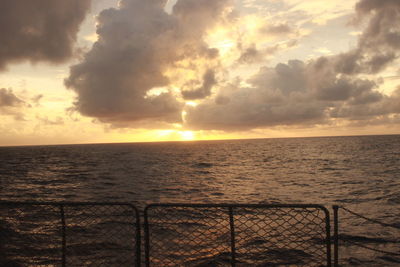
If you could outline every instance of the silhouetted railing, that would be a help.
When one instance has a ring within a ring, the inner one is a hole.
[[[343,234],[339,235],[336,230],[337,242],[339,242],[339,240],[345,244],[347,243],[354,246],[376,253],[380,253],[385,257],[392,256],[399,257],[400,255],[399,248],[398,244],[399,244],[398,234],[394,235],[395,239],[393,240],[387,241],[382,237],[376,238],[372,237],[360,236],[355,236]],[[336,221],[336,228],[338,228],[338,213],[339,209],[371,224],[379,225],[382,227],[394,229],[399,230],[400,226],[398,223],[394,224],[387,223],[379,219],[371,218],[365,216],[361,214],[342,206],[334,206],[334,209]],[[389,243],[397,244],[397,246],[393,246],[390,250],[378,248],[372,246],[367,243],[372,242],[377,244],[386,242]],[[391,234],[386,229],[385,233],[387,236]],[[363,244],[362,242],[366,242],[367,244]],[[338,243],[335,247],[339,247]],[[389,258],[392,262],[394,261],[390,258]]]
[[[140,266],[140,227],[138,211],[135,207],[127,203],[50,203],[28,202],[23,203],[13,202],[0,202],[0,266],[135,266]]]
[[[155,204],[147,206],[144,211],[144,258],[141,262],[141,229],[138,209],[127,203],[77,203],[65,202],[61,203],[41,202],[0,202],[0,266],[139,266],[143,264],[147,266],[273,266],[279,265],[300,266],[331,266],[331,241],[329,212],[325,207],[318,205],[255,204],[251,205],[205,204]]]
[[[270,266],[331,266],[331,242],[329,213],[325,207],[317,205],[254,205],[176,204],[157,204],[148,206],[145,210],[145,236],[146,266]]]

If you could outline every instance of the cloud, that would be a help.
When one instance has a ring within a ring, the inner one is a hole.
[[[247,48],[242,51],[238,60],[238,63],[241,64],[247,64],[258,63],[265,59],[263,58],[265,57],[264,53],[260,51],[253,45],[253,46]]]
[[[209,96],[212,87],[215,83],[214,70],[210,69],[214,61],[218,61],[218,50],[210,48],[203,39],[207,29],[213,26],[224,14],[225,9],[230,1],[226,0],[181,0],[176,3],[171,14],[166,13],[163,8],[166,1],[156,0],[147,1],[137,0],[123,0],[118,10],[113,8],[102,11],[98,17],[98,25],[97,29],[98,39],[94,44],[91,50],[84,56],[84,60],[80,63],[71,67],[69,76],[65,81],[66,86],[77,92],[77,99],[73,107],[83,115],[93,117],[103,122],[110,123],[115,126],[141,127],[141,125],[172,123],[181,123],[181,118],[183,103],[180,99],[182,93],[173,90],[172,85],[174,78],[168,75],[168,71],[173,72],[178,69],[195,73],[205,72],[204,77],[194,77],[189,80],[202,85],[198,88],[183,92],[183,97],[191,99]],[[187,84],[188,80],[184,80],[181,85]]]
[[[215,76],[215,74],[213,70],[210,69],[206,71],[206,72],[203,76],[203,81],[201,87],[197,88],[193,90],[183,90],[182,93],[183,98],[187,100],[202,99],[210,95],[212,87],[217,83]]]
[[[300,61],[291,61],[286,64],[281,63],[272,68],[263,67],[255,76],[248,80],[250,87],[243,87],[232,85],[220,91],[216,99],[211,99],[195,107],[192,107],[187,110],[186,121],[186,126],[196,129],[233,130],[245,130],[254,128],[278,125],[285,125],[321,122],[324,118],[324,111],[326,104],[321,101],[309,101],[313,99],[312,92],[307,90],[306,65]]]
[[[8,115],[13,116],[17,120],[24,120],[22,111],[20,110],[26,105],[25,101],[24,101],[15,95],[11,89],[0,88],[0,115]]]
[[[359,121],[359,125],[364,125],[377,120],[389,122],[391,117],[400,114],[400,89],[388,96],[379,91],[377,82],[363,78],[359,74],[376,74],[383,70],[398,57],[400,45],[400,27],[397,22],[400,18],[400,1],[389,1],[361,0],[356,6],[356,18],[358,22],[368,19],[365,29],[360,36],[356,48],[344,53],[327,57],[321,57],[305,62],[297,60],[291,60],[287,64],[279,63],[274,68],[262,67],[258,73],[248,80],[246,86],[229,86],[229,89],[223,89],[213,98],[209,99],[194,107],[187,107],[184,126],[195,129],[236,130],[259,128],[281,125],[302,125],[327,124],[335,123],[336,119],[351,121]]]
[[[213,23],[217,22],[220,17],[221,17],[221,13],[225,10],[228,4],[233,2],[230,0],[180,0],[173,6],[173,14],[183,23],[181,24],[189,27],[191,31],[195,34],[199,32],[203,32],[205,28],[212,26]]]
[[[260,64],[265,63],[267,58],[272,56],[277,53],[288,49],[297,45],[297,39],[292,39],[287,41],[281,42],[277,44],[272,45],[261,48],[257,48],[255,44],[251,44],[248,48],[243,48],[243,44],[239,43],[238,47],[240,51],[240,55],[236,62],[239,64]]]
[[[334,118],[348,118],[352,120],[359,121],[360,124],[363,121],[369,121],[384,120],[388,121],[389,119],[388,115],[390,114],[399,116],[400,112],[400,87],[389,96],[380,95],[376,92],[370,92],[369,94],[361,95],[358,99],[362,101],[351,101],[347,103],[344,103],[340,106],[336,107],[330,111],[330,115]]]
[[[267,25],[264,27],[260,29],[260,32],[264,34],[273,35],[285,35],[293,32],[293,30],[289,25],[285,23],[280,23],[282,24],[271,25]]]
[[[90,7],[90,0],[45,0],[37,1],[15,0],[2,0],[0,12],[0,33],[1,37],[0,56],[0,70],[5,68],[9,62],[10,63],[28,60],[32,62],[45,61],[56,63],[62,62],[70,58],[73,53],[73,47],[79,27]]]
[[[372,119],[376,116],[384,116],[399,113],[400,89],[390,97],[378,92],[376,82],[346,75],[337,75],[328,58],[322,57],[307,63],[297,60],[290,61],[286,64],[280,63],[273,68],[262,67],[259,72],[247,81],[249,86],[242,87],[234,85],[220,91],[216,97],[208,100],[194,107],[189,107],[186,112],[185,121],[185,126],[194,129],[223,130],[229,131],[234,130],[244,130],[282,125],[301,125],[330,124],[333,119],[362,120]]]
[[[16,107],[20,106],[25,103],[24,101],[20,99],[13,93],[11,89],[0,88],[0,107]]]
[[[186,128],[231,131],[285,125],[301,126],[318,124],[333,125],[338,121],[359,121],[363,123],[375,122],[378,117],[383,121],[390,121],[391,116],[399,114],[399,96],[397,91],[391,95],[385,95],[379,89],[379,81],[364,74],[377,74],[383,70],[399,56],[398,34],[399,2],[386,0],[381,6],[377,1],[361,0],[356,6],[355,22],[367,21],[365,30],[360,34],[356,48],[340,54],[315,58],[308,61],[292,60],[271,66],[262,66],[257,73],[243,80],[231,77],[230,72],[237,74],[238,65],[264,63],[267,56],[296,45],[295,41],[280,40],[282,35],[297,35],[287,23],[275,24],[264,24],[258,17],[248,16],[250,28],[245,27],[240,32],[228,31],[230,24],[233,29],[241,29],[240,14],[233,12],[230,0],[178,0],[170,14],[164,11],[165,0],[123,0],[119,9],[106,9],[98,16],[97,39],[90,51],[86,53],[80,63],[71,67],[69,76],[65,81],[66,86],[78,93],[73,108],[83,115],[108,124],[112,127],[141,127],[145,128],[170,127],[174,124],[182,124]],[[256,46],[252,41],[261,35],[268,41]],[[195,100],[197,105],[185,105],[185,100]],[[245,32],[253,27],[256,34]],[[231,62],[222,59],[224,53]],[[214,35],[207,35],[215,28]]]
[[[38,94],[31,98],[31,100],[35,106],[40,106],[40,102],[43,98],[44,97],[43,94]]]
[[[42,117],[38,116],[35,118],[44,125],[53,126],[60,125],[64,125],[64,119],[62,117],[58,116],[56,118],[52,119],[50,119],[46,116]]]
[[[341,54],[336,57],[336,70],[341,73],[352,74],[362,73],[375,74],[385,69],[389,64],[399,57],[400,49],[400,25],[396,22],[400,21],[400,1],[394,0],[360,0],[356,6],[356,15],[354,19],[354,23],[360,23],[368,19],[367,26],[359,37],[358,44],[356,48],[346,53]]]

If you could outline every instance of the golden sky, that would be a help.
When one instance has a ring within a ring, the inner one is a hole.
[[[6,0],[0,12],[1,22],[0,69],[0,145],[19,145],[126,142],[315,136],[377,134],[400,134],[400,70],[399,66],[400,44],[400,2],[391,0],[343,0],[331,1],[309,0],[84,0],[42,0],[41,6],[26,0]]]

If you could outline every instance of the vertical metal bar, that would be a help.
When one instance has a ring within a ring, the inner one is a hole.
[[[327,266],[330,267],[332,266],[331,246],[331,233],[330,218],[329,211],[326,209],[324,209],[325,215],[326,233],[326,239],[327,257]]]
[[[64,208],[63,204],[60,204],[61,223],[62,225],[62,267],[65,267],[66,265],[66,230],[65,217]]]
[[[339,206],[335,205],[333,206],[334,216],[334,267],[338,267],[339,265],[339,257],[338,252],[339,245],[338,226],[338,212]]]
[[[148,267],[150,266],[150,243],[149,230],[148,213],[148,209],[149,207],[147,206],[144,211],[144,224],[145,242],[145,266]]]
[[[140,216],[138,210],[134,207],[133,207],[135,212],[136,220],[136,266],[139,267],[140,267],[141,263],[141,235],[140,220]]]
[[[231,263],[232,267],[235,267],[236,263],[236,256],[235,239],[235,231],[234,222],[233,211],[233,207],[229,207],[229,217],[230,223],[231,241],[231,253],[232,261]]]

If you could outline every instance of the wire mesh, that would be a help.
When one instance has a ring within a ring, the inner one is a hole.
[[[60,212],[59,207],[55,206],[44,205],[36,206],[37,205],[30,206],[20,205],[16,206],[0,205],[0,266],[53,266],[61,264],[62,254],[62,237],[60,219]]]
[[[62,203],[0,203],[0,266],[134,266],[138,266],[140,261],[140,227],[138,213],[135,207],[127,204],[83,203]]]
[[[330,266],[330,243],[329,214],[324,207],[315,205],[215,205],[165,204],[148,206],[145,210],[145,241],[146,266],[153,266]],[[140,223],[137,209],[129,204],[105,203],[30,203],[0,202],[0,266],[140,266]]]
[[[235,221],[237,256],[237,261],[248,266],[265,266],[265,264],[269,264],[273,266],[327,266],[327,256],[325,214],[322,210],[315,208],[293,208],[287,207],[267,208],[257,207],[255,208],[236,208],[234,217]]]
[[[205,263],[213,264],[216,266],[230,261],[231,257],[230,244],[230,231],[229,218],[225,208],[215,207],[157,207],[153,206],[147,210],[145,220],[148,234],[149,246],[151,255],[150,260],[150,264],[154,266],[196,266]]]
[[[342,261],[351,263],[352,264],[364,262],[367,262],[376,266],[399,266],[400,260],[400,252],[399,248],[400,240],[398,232],[400,225],[393,223],[383,221],[384,216],[378,219],[371,218],[342,206],[336,206],[336,213],[341,210],[341,223],[346,226],[341,228],[341,232],[338,236],[338,242],[340,241],[341,247]],[[374,261],[370,260],[374,257]]]
[[[324,207],[315,205],[297,205],[293,206],[285,205],[218,205],[160,204],[147,206],[145,212],[146,258],[146,266],[331,266],[330,231],[329,213]]]

